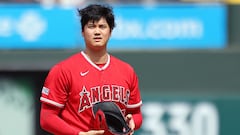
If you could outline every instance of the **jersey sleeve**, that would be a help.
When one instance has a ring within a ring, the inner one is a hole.
[[[130,90],[130,94],[128,103],[127,107],[128,109],[132,109],[140,107],[142,105],[142,101],[140,92],[138,79],[137,75],[134,71],[134,69],[131,74],[131,79],[130,77],[131,82],[130,85],[131,83]]]
[[[130,92],[131,90],[129,100],[127,107],[127,114],[129,113],[133,115],[134,122],[135,124],[135,130],[137,130],[141,127],[142,123],[142,116],[141,109],[142,101],[140,92],[138,79],[137,75],[133,70],[131,77],[131,83]]]
[[[77,135],[79,134],[79,130],[73,127],[60,118],[58,115],[60,111],[60,108],[51,106],[47,104],[42,104],[41,108],[40,117],[40,124],[41,128],[42,128],[47,131],[54,134],[63,135]]]
[[[68,76],[67,71],[62,69],[61,65],[55,65],[49,72],[44,83],[44,85],[42,89],[41,98],[40,97],[41,102],[56,106],[57,107],[63,108],[67,99],[68,93],[68,85],[69,87]]]

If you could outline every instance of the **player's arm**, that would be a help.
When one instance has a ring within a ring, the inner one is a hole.
[[[131,114],[135,125],[134,130],[136,130],[140,128],[142,124],[142,116],[141,107],[142,103],[141,96],[140,92],[138,79],[137,74],[133,71],[131,75],[131,84],[130,82],[131,86],[130,88],[131,90],[131,94],[129,100],[129,105],[127,106],[128,110],[127,108],[127,114]]]
[[[40,124],[43,129],[51,133],[56,134],[74,135],[79,135],[79,131],[76,129],[75,129],[72,127],[59,117],[60,108],[51,105],[45,104],[47,103],[42,103],[41,107],[40,118]]]
[[[103,135],[104,131],[102,130],[91,130],[87,132],[83,132],[76,129],[75,129],[68,124],[59,117],[58,115],[60,111],[60,108],[55,107],[44,103],[42,103],[40,117],[40,124],[43,129],[51,133],[56,134],[73,135]]]
[[[131,128],[135,130],[137,130],[141,127],[142,123],[142,115],[140,107],[132,109],[131,109],[126,116],[126,118],[130,125],[129,124],[130,128]]]

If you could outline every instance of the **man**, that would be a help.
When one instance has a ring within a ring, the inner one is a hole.
[[[115,102],[120,108],[125,116],[129,126],[132,130],[131,135],[133,131],[139,129],[142,123],[142,116],[141,109],[142,102],[139,89],[137,76],[134,70],[130,65],[111,55],[107,51],[107,43],[115,26],[114,16],[111,7],[101,5],[93,4],[77,11],[81,17],[82,35],[85,42],[85,50],[75,54],[53,66],[46,79],[42,90],[41,101],[40,124],[43,129],[51,133],[59,135],[99,135],[104,134],[104,130],[94,130],[92,126],[94,121],[94,116],[92,109],[93,105],[100,102],[109,101]]]

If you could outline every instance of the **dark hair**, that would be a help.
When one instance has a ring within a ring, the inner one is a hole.
[[[82,32],[83,30],[85,25],[90,21],[99,21],[102,17],[105,18],[111,30],[115,27],[115,21],[113,13],[112,7],[111,7],[108,5],[92,4],[82,9],[78,9],[78,12],[81,17],[81,22]]]

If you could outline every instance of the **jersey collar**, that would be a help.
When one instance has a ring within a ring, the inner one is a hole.
[[[85,51],[81,51],[81,53],[86,60],[94,67],[98,70],[100,71],[104,70],[109,66],[110,62],[110,56],[111,55],[107,54],[107,60],[106,64],[102,67],[101,68],[95,64],[95,63],[90,60],[84,52]]]

